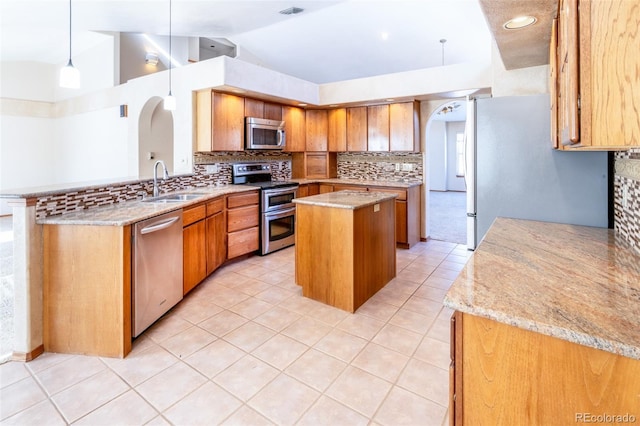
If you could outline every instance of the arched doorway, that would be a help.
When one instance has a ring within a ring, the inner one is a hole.
[[[138,169],[138,177],[145,178],[153,176],[153,167],[156,161],[163,160],[170,174],[173,174],[174,152],[173,133],[174,135],[173,117],[172,112],[168,111],[163,108],[163,99],[160,97],[153,97],[147,101],[142,109],[139,120]]]
[[[426,207],[429,235],[431,239],[466,245],[466,189],[464,159],[464,135],[466,124],[466,99],[458,99],[444,102],[434,111],[427,122],[426,131],[427,165],[426,169],[429,195]]]

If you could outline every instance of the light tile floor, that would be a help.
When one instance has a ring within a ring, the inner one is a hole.
[[[470,254],[464,246],[434,240],[397,253],[398,276],[352,315],[301,296],[301,290],[294,282],[294,248],[289,248],[263,257],[255,256],[227,265],[217,271],[134,342],[133,351],[124,359],[46,353],[28,363],[8,362],[0,366],[0,423],[27,425],[85,424],[90,425],[193,425],[197,424],[252,425],[445,425],[448,421],[449,320],[452,312],[441,305],[445,293]]]

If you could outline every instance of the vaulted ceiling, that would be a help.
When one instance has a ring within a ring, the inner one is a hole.
[[[322,83],[486,59],[490,55],[493,31],[507,68],[545,64],[547,57],[539,52],[547,49],[554,4],[557,0],[333,0],[254,1],[231,0],[172,0],[172,34],[178,36],[228,38],[260,65],[313,82]],[[68,57],[69,2],[65,0],[2,0],[0,4],[1,44],[1,61],[28,60],[64,65]],[[169,0],[73,0],[73,37],[74,55],[102,41],[101,32],[134,32],[161,35],[169,33]],[[515,13],[531,13],[544,13],[533,31],[503,35],[499,29],[503,19]],[[287,15],[278,12],[294,6],[304,9],[303,13]]]

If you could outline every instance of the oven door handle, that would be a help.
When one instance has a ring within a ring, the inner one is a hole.
[[[267,219],[276,219],[284,217],[289,216],[293,213],[294,216],[295,214],[296,208],[295,206],[293,207],[288,207],[285,209],[275,210],[263,213]]]

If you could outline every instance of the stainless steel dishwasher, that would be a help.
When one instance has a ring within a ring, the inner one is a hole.
[[[137,337],[147,328],[182,299],[183,295],[183,244],[182,209],[138,222],[134,225],[134,229],[132,281],[133,337]]]

